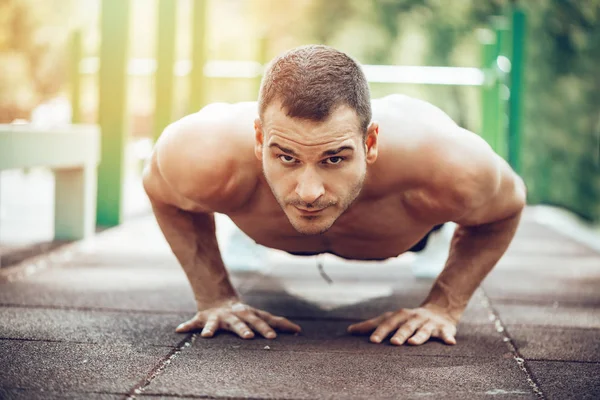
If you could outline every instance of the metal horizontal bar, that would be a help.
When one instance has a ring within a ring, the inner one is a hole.
[[[368,81],[374,83],[400,83],[423,84],[456,85],[481,86],[484,82],[484,73],[481,69],[469,67],[442,67],[418,66],[369,65],[362,65]],[[264,67],[260,63],[253,61],[210,60],[204,65],[204,75],[211,78],[256,78],[262,75]],[[129,59],[128,68],[128,74],[132,76],[152,76],[156,70],[156,60],[149,58]],[[96,74],[98,70],[98,58],[85,58],[80,65],[80,74]],[[191,72],[191,60],[180,60],[175,62],[174,69],[174,75],[181,77],[186,76]]]
[[[455,85],[481,86],[484,82],[484,74],[481,69],[468,67],[442,67],[420,66],[403,66],[381,65],[363,65],[363,69],[368,81],[374,83],[401,83],[424,84]]]

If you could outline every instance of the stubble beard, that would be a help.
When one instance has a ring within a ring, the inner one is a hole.
[[[286,210],[288,206],[305,205],[295,201],[287,202],[279,197],[270,181],[266,175],[263,166],[263,175],[272,192],[274,197],[291,224],[296,231],[304,235],[321,235],[327,232],[341,215],[356,202],[361,192],[365,180],[366,174],[362,175],[360,180],[352,189],[349,194],[339,208],[341,210],[337,216],[333,217],[328,217],[329,223],[317,231],[313,230],[307,230],[305,224],[300,225],[296,223],[295,219],[290,216]],[[306,216],[299,218],[304,218],[306,221],[322,219],[322,216]],[[328,208],[336,205],[339,203],[333,202],[329,202],[321,205]],[[324,207],[313,207],[319,209]]]

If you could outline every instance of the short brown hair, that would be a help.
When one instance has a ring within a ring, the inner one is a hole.
[[[369,87],[365,75],[356,61],[344,53],[330,47],[322,45],[308,45],[292,49],[272,60],[266,70],[261,83],[258,104],[261,118],[267,107],[276,99],[280,100],[287,116],[315,121],[322,121],[328,118],[331,112],[340,105],[346,105],[354,109],[359,117],[360,127],[365,135],[372,116]]]

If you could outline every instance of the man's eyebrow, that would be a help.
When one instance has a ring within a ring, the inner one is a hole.
[[[324,151],[321,155],[321,157],[332,156],[337,154],[345,150],[350,150],[354,151],[355,150],[353,146],[349,146],[345,145],[338,148]],[[286,148],[276,143],[271,143],[268,148],[276,147],[280,149],[282,151],[291,155],[295,157],[299,157],[297,153],[291,149]]]
[[[350,150],[354,151],[355,150],[354,147],[345,145],[347,146],[342,146],[336,149],[333,149],[325,151],[322,153],[321,157],[330,156],[335,155],[345,150]]]
[[[278,148],[282,151],[291,155],[295,157],[298,157],[298,154],[294,151],[291,149],[286,148],[276,143],[271,143],[269,146],[269,148],[276,147]]]

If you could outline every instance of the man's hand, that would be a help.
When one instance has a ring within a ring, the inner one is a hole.
[[[293,332],[300,332],[302,328],[283,317],[275,316],[265,311],[254,308],[238,302],[222,305],[200,311],[190,320],[181,324],[177,327],[176,332],[181,333],[202,329],[201,336],[206,338],[211,337],[220,329],[232,331],[244,339],[250,339],[254,337],[254,333],[250,327],[268,339],[274,339],[276,334],[272,327],[282,331]]]
[[[374,343],[381,343],[392,331],[396,331],[390,341],[393,345],[401,345],[406,342],[412,345],[421,345],[433,337],[439,338],[447,344],[452,345],[456,344],[455,338],[457,321],[453,320],[451,316],[441,308],[431,305],[425,305],[421,307],[413,309],[401,309],[395,312],[387,312],[375,318],[352,325],[347,328],[349,333],[366,334],[375,330],[370,337],[370,341]]]

